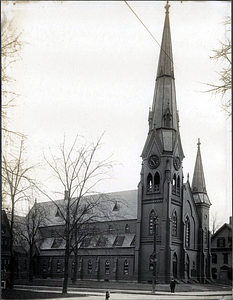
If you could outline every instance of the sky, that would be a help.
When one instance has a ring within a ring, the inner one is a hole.
[[[100,157],[112,155],[112,159],[118,163],[114,166],[110,180],[103,183],[99,188],[101,192],[109,192],[136,189],[140,178],[141,160],[140,156],[148,133],[148,112],[152,103],[159,53],[165,15],[165,1],[128,1],[131,7],[152,34],[153,38],[123,1],[2,1],[2,12],[7,21],[13,20],[10,28],[20,33],[23,44],[19,59],[9,69],[9,73],[15,80],[11,88],[20,95],[15,101],[16,106],[9,111],[8,128],[27,134],[27,155],[29,165],[43,160],[43,154],[51,147],[57,147],[62,143],[64,135],[71,144],[77,134],[91,141],[99,137],[104,133]],[[208,195],[212,203],[210,215],[216,215],[220,224],[228,222],[231,211],[231,121],[220,107],[220,98],[205,92],[208,88],[204,83],[218,83],[218,73],[225,64],[210,59],[214,49],[219,49],[219,41],[225,41],[227,32],[224,22],[231,12],[231,1],[170,1],[170,21],[175,75],[177,104],[179,112],[181,137],[185,157],[183,163],[184,181],[189,173],[191,183],[196,158],[198,137],[201,141],[201,152]],[[50,172],[44,169],[37,173],[38,179],[45,180]]]

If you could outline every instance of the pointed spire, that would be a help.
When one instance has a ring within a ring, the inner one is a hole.
[[[192,190],[193,194],[197,194],[194,198],[196,203],[198,202],[202,202],[211,205],[210,201],[207,194],[205,180],[204,176],[204,172],[201,155],[200,147],[201,143],[199,137],[198,140],[197,147],[198,145],[196,160],[194,171],[194,173],[192,183]]]
[[[160,52],[159,62],[157,72],[157,78],[163,76],[170,76],[174,78],[173,61],[172,51],[171,38],[170,27],[169,14],[169,10],[170,6],[168,1],[165,7],[166,11],[166,12],[162,41]]]
[[[200,140],[198,137],[198,142],[197,144],[198,148],[197,152],[196,161],[195,165],[193,178],[192,183],[192,188],[193,192],[197,192],[206,193],[206,186],[205,182],[204,173],[201,156],[200,148],[201,142],[200,144]]]

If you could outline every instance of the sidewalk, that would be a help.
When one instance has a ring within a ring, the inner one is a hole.
[[[107,290],[111,290],[111,293],[138,294],[151,294],[152,289],[152,285],[150,284],[122,282],[88,281],[83,281],[79,280],[74,284],[69,280],[68,287],[69,292],[80,292],[97,293],[101,293],[101,294]],[[178,293],[184,295],[195,295],[204,293],[203,295],[207,293],[209,295],[216,294],[217,291],[219,295],[226,294],[231,294],[232,290],[231,286],[224,285],[206,284],[182,284],[176,284],[176,294]],[[34,279],[33,283],[29,283],[25,280],[15,280],[15,286],[23,288],[30,285],[34,288],[49,290],[61,290],[63,282],[63,279]],[[156,289],[156,294],[170,294],[170,284],[156,284],[155,291]]]

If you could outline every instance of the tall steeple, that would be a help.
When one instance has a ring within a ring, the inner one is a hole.
[[[174,154],[175,149],[179,148],[177,155],[178,154],[181,160],[184,158],[179,131],[179,122],[175,90],[174,67],[173,59],[170,27],[169,14],[169,3],[167,2],[165,9],[165,19],[161,46],[156,78],[156,80],[152,108],[149,112],[149,133],[143,153],[145,153],[145,149],[150,142],[149,140],[155,137],[152,131],[157,131],[159,138],[158,142],[160,145],[162,151],[167,151]]]
[[[201,143],[199,138],[198,140],[197,147],[198,145],[196,160],[194,171],[194,173],[192,183],[192,191],[194,195],[194,199],[196,203],[205,203],[211,205],[210,201],[207,194],[206,186],[202,161],[200,147]]]

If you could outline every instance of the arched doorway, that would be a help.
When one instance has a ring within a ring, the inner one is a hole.
[[[176,278],[177,278],[177,256],[175,252],[173,255],[173,277]]]

